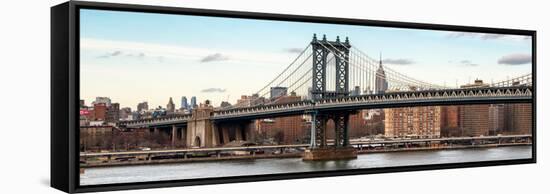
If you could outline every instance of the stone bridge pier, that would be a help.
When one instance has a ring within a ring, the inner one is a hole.
[[[313,160],[324,160],[347,159],[353,159],[357,158],[357,151],[350,145],[348,133],[349,131],[349,115],[353,113],[347,111],[339,112],[318,112],[316,111],[311,113],[311,122],[310,147],[304,152],[303,159],[304,161]],[[334,121],[334,135],[334,143],[331,147],[327,143],[327,139],[326,134],[327,130],[327,122]]]
[[[186,138],[185,142],[187,147],[218,147],[233,141],[245,141],[249,139],[250,133],[250,126],[252,122],[251,120],[218,122],[211,119],[211,114],[214,110],[213,107],[208,104],[204,104],[193,110],[191,119],[187,121]]]

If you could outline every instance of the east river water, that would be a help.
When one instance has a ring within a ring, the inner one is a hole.
[[[248,175],[303,172],[348,169],[403,166],[430,164],[436,164],[496,160],[523,159],[532,157],[532,146],[513,146],[511,147],[483,148],[428,151],[376,153],[360,154],[357,159],[342,161],[327,161],[305,162],[300,158],[263,159],[249,160],[218,161],[190,163],[146,165],[111,167],[91,168],[86,169],[84,174],[80,174],[80,178],[81,185],[89,185],[118,183],[141,182],[165,180],[172,180],[202,178]]]

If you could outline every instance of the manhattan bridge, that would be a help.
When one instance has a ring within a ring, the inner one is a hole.
[[[314,35],[312,40],[286,68],[254,93],[257,98],[244,107],[228,107],[224,108],[200,107],[189,114],[120,122],[119,126],[125,128],[169,129],[173,141],[184,140],[188,146],[203,147],[214,147],[222,145],[231,139],[246,140],[245,129],[253,120],[298,115],[309,115],[311,119],[310,144],[306,154],[311,158],[324,157],[337,159],[354,157],[355,153],[350,146],[348,134],[348,117],[359,110],[366,109],[419,106],[508,103],[533,103],[532,74],[527,74],[490,84],[474,87],[455,88],[433,84],[412,77],[383,66],[382,60],[376,60],[352,45],[347,37],[343,41],[338,37],[333,41],[328,40],[324,34],[321,39]],[[271,88],[282,87],[294,95],[303,97],[300,101],[280,104],[268,100]],[[335,123],[335,136],[333,145],[327,144],[326,129],[330,119]]]

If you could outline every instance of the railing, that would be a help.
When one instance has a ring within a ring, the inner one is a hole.
[[[283,104],[265,105],[214,111],[211,116],[212,119],[223,119],[262,115],[266,116],[285,113],[291,113],[302,114],[307,111],[333,107],[365,106],[379,104],[405,103],[406,102],[413,103],[442,101],[454,102],[472,100],[492,100],[512,98],[532,99],[532,86],[526,86],[501,87],[486,87],[459,89],[431,90],[397,92],[393,92],[382,94],[377,94],[329,98],[321,99],[315,102],[309,100]],[[136,127],[154,125],[171,124],[187,122],[191,118],[191,114],[186,115],[177,115],[177,116],[121,122],[119,125],[129,127]]]
[[[130,121],[123,121],[118,123],[119,126],[131,127],[135,127],[146,126],[152,124],[158,125],[159,124],[166,123],[170,123],[186,121],[190,119],[191,119],[192,115],[190,114],[187,114],[183,115],[174,115],[166,117],[152,118],[143,119]]]

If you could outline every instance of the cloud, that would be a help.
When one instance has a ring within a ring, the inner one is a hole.
[[[204,57],[200,60],[200,62],[205,63],[207,62],[220,61],[228,60],[229,58],[219,53],[215,53],[215,54],[208,55]]]
[[[384,64],[385,63],[397,65],[409,65],[414,63],[415,62],[409,59],[391,59],[387,58],[387,59],[382,60]]]
[[[98,56],[98,58],[107,58],[121,56],[127,57],[131,57],[144,58],[145,57],[145,53],[142,52],[138,53],[131,53],[125,52],[118,50],[116,51],[115,51],[108,53],[104,55]]]
[[[478,64],[473,63],[469,60],[463,60],[459,62],[461,65],[475,67],[473,66],[478,66]]]
[[[228,62],[239,62],[239,64],[253,65],[259,67],[274,65],[288,64],[288,53],[282,52],[267,52],[255,50],[231,48],[227,49],[193,47],[182,45],[170,45],[128,41],[120,41],[86,38],[81,38],[81,49],[88,51],[93,51],[101,53],[106,53],[117,50],[122,51],[123,55],[117,57],[124,57],[130,60],[125,54],[133,54],[133,57],[137,57],[140,53],[144,53],[143,59],[149,59],[157,62],[161,61],[168,62],[182,61],[185,60],[185,62],[194,61],[200,63],[202,59],[215,53],[219,53],[223,56],[228,56]]]
[[[478,38],[482,40],[490,40],[501,39],[520,40],[529,40],[531,36],[515,35],[500,34],[488,33],[483,33],[463,32],[451,32],[446,36],[449,38],[460,38],[464,37],[469,38]]]
[[[98,56],[98,58],[107,58],[112,57],[119,56],[123,54],[122,51],[116,50],[118,51],[115,51],[108,53],[104,55]]]
[[[503,56],[499,59],[498,60],[498,64],[507,65],[519,65],[528,64],[532,62],[532,57],[530,54],[518,53],[513,53],[515,54],[511,54]]]
[[[300,53],[304,50],[301,48],[287,48],[289,49],[284,49],[285,52],[292,53]]]
[[[223,93],[227,90],[226,89],[218,88],[209,88],[201,90],[202,93],[214,93],[216,92]]]

